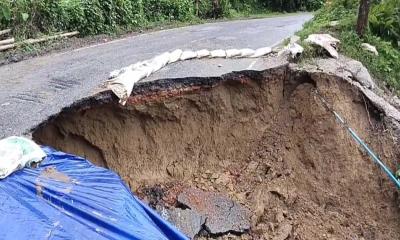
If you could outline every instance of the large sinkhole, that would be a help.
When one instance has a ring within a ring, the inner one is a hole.
[[[399,151],[381,119],[381,115],[363,95],[349,83],[335,76],[292,71],[282,67],[261,72],[232,73],[220,78],[168,80],[139,84],[125,106],[119,105],[115,99],[98,101],[92,100],[67,109],[35,130],[33,136],[36,141],[64,151],[85,157],[95,164],[112,169],[120,175],[135,193],[149,201],[173,201],[182,186],[223,193],[251,210],[251,229],[241,239],[400,239],[400,217],[396,189],[336,121],[314,94],[316,88],[359,134],[382,158],[393,170],[399,158]],[[163,193],[160,198],[157,194],[158,190]]]

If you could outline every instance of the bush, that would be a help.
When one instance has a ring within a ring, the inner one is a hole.
[[[107,32],[113,32],[120,28],[130,29],[130,28],[144,25],[148,22],[177,21],[187,21],[196,17],[203,18],[214,18],[229,17],[237,15],[249,15],[253,13],[265,12],[273,9],[281,11],[313,10],[323,5],[323,0],[290,0],[288,1],[276,0],[163,0],[0,0],[0,28],[13,27],[15,35],[22,38],[33,37],[39,33],[43,33],[78,30],[83,35],[97,34]]]
[[[341,53],[350,57],[358,60],[364,64],[375,78],[384,86],[400,94],[400,50],[396,49],[391,43],[383,39],[384,35],[381,37],[379,32],[374,31],[371,25],[371,31],[367,32],[365,36],[361,38],[356,34],[355,29],[358,5],[358,0],[335,0],[316,13],[313,20],[305,24],[305,28],[298,33],[303,39],[312,33],[329,33],[341,40],[340,49]],[[361,48],[361,44],[365,42],[369,43],[377,48],[379,56],[372,55]],[[328,23],[339,19],[339,25],[333,27]],[[386,4],[386,1],[381,3],[382,5]]]
[[[388,0],[376,5],[372,8],[371,13],[369,20],[370,28],[373,33],[387,40],[392,42],[393,45],[398,47],[397,41],[400,41],[400,0]]]
[[[190,0],[143,0],[144,9],[144,13],[148,21],[157,21],[174,20],[183,21],[191,19],[193,16],[193,2]]]

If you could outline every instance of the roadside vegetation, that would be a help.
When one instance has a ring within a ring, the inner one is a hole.
[[[366,27],[363,32],[359,32],[360,27],[357,23],[357,19],[360,1],[356,0],[334,0],[326,3],[326,5],[316,13],[314,19],[306,24],[304,29],[297,34],[303,39],[312,33],[329,33],[341,40],[340,48],[340,52],[345,55],[360,61],[368,68],[371,73],[379,82],[383,86],[400,95],[400,48],[399,44],[400,38],[400,0],[378,0],[372,1],[370,8],[368,20]],[[362,49],[361,43],[368,43],[376,47],[379,53],[379,57]]]
[[[154,0],[0,0],[0,29],[11,28],[15,37],[22,38],[31,38],[41,34],[46,34],[64,31],[79,31],[82,36],[106,33],[111,33],[128,31],[155,25],[155,23],[182,22],[195,22],[202,19],[210,19],[240,17],[273,12],[314,11],[323,5],[324,0],[291,0],[287,1],[275,0]]]

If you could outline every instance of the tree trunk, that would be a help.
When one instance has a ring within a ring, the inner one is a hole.
[[[220,1],[218,0],[214,0],[212,1],[213,5],[213,16],[215,19],[219,17],[220,17],[222,11],[221,10]]]
[[[201,0],[195,0],[196,14],[197,17],[199,17],[199,1]]]
[[[361,37],[365,34],[365,30],[367,29],[368,25],[368,20],[370,5],[370,0],[360,0],[360,4],[359,9],[357,24],[357,28],[356,30],[358,35]]]

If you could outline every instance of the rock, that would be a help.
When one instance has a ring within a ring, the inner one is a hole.
[[[175,209],[167,210],[166,218],[165,219],[169,221],[173,224],[182,232],[187,236],[192,239],[196,236],[195,235],[199,233],[202,228],[202,227],[205,222],[205,217],[202,216],[195,211],[188,209],[187,209],[173,208]],[[164,217],[165,215],[166,214],[161,215]]]
[[[293,226],[289,223],[287,222],[281,225],[280,225],[276,232],[276,233],[272,240],[283,240],[287,239],[290,235],[292,231]]]
[[[230,174],[228,173],[223,173],[223,174],[219,176],[216,180],[216,183],[219,184],[227,185],[230,181]]]
[[[206,218],[205,227],[211,234],[221,234],[229,232],[243,233],[250,228],[250,211],[228,198],[218,193],[212,192],[206,192],[192,188],[188,188],[181,193],[178,197],[178,202],[184,205]]]
[[[377,50],[375,46],[373,46],[367,43],[362,43],[361,46],[363,49],[372,53],[377,56],[379,55]]]
[[[353,76],[354,80],[358,81],[360,84],[370,89],[374,89],[375,88],[375,84],[367,69],[368,68],[365,68],[361,62],[355,60],[351,60],[347,62],[347,70],[349,70]]]
[[[278,56],[285,55],[290,55],[293,59],[299,57],[302,53],[304,50],[304,48],[298,44],[296,43],[289,43],[288,45],[284,47],[281,51],[278,52]]]
[[[284,215],[282,210],[279,210],[276,215],[275,218],[278,223],[280,223],[284,221],[285,219]]]
[[[308,36],[308,37],[305,41],[314,45],[315,45],[319,46],[323,48],[333,57],[337,59],[338,59],[339,56],[337,50],[336,50],[338,42],[339,44],[340,42],[341,41],[333,37],[329,34],[312,34]]]

